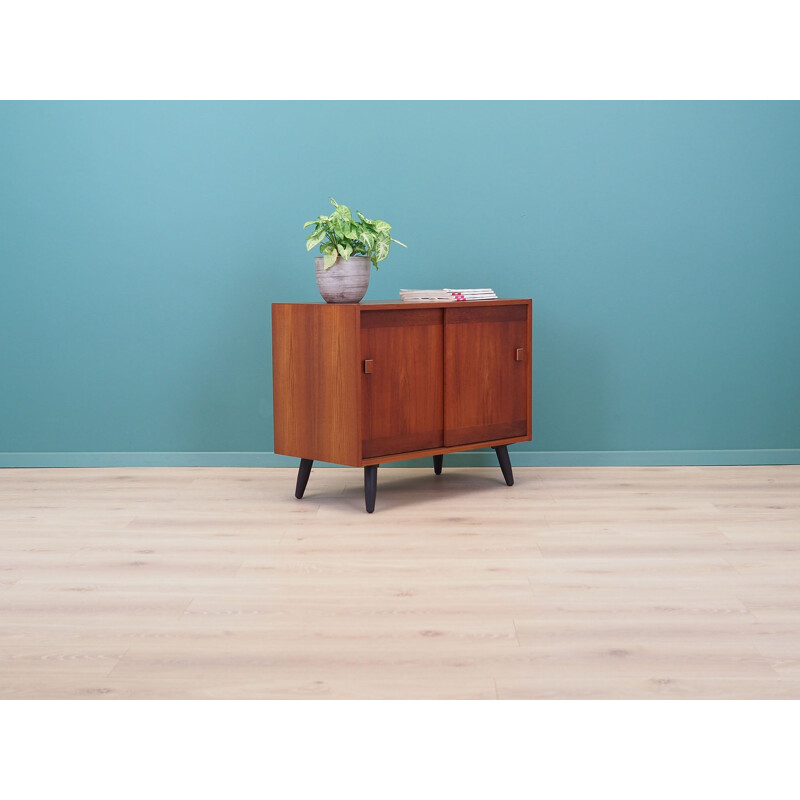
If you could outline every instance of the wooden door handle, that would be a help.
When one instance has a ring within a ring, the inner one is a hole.
[[[516,348],[516,355],[515,360],[519,362],[524,360],[525,350],[524,348]]]
[[[373,372],[373,365],[374,361],[372,359],[364,360],[364,373],[369,374]]]

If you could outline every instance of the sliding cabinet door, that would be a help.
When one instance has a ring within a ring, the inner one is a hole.
[[[362,458],[368,458],[438,447],[443,445],[443,309],[370,310],[361,312]]]
[[[444,393],[445,413],[444,446],[452,446],[530,435],[530,405],[531,365],[529,317],[530,304],[469,307],[467,303],[445,310],[445,389]]]

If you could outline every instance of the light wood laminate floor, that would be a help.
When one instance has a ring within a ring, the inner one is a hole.
[[[380,468],[376,514],[364,514],[362,470],[314,468],[304,501],[294,499],[294,469],[162,468],[0,470],[0,698],[800,698],[800,467],[515,468],[516,486],[506,487],[497,468],[452,469],[445,470],[439,478],[430,469]]]

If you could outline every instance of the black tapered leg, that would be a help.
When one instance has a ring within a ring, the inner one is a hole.
[[[373,513],[375,505],[377,486],[377,473],[378,465],[364,466],[364,478],[365,500],[366,509],[367,513]]]
[[[443,459],[443,454],[433,455],[433,465],[435,475],[440,475],[442,471]]]
[[[500,467],[504,478],[508,486],[512,486],[514,482],[511,464],[507,448],[508,447],[504,445],[492,447],[496,452]]]
[[[297,499],[301,499],[303,497],[313,463],[313,460],[307,459],[301,459],[297,478],[295,495]]]

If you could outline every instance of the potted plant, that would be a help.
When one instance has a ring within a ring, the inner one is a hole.
[[[322,296],[328,303],[358,303],[366,293],[370,275],[370,262],[378,269],[378,263],[387,257],[391,242],[407,247],[389,235],[392,226],[382,220],[371,220],[356,210],[358,219],[353,219],[350,209],[329,198],[336,210],[329,216],[321,216],[304,224],[304,228],[313,225],[314,229],[306,241],[307,252],[319,244],[322,256],[315,259],[317,285]]]

